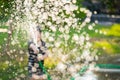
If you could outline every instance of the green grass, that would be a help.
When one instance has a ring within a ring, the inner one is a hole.
[[[26,54],[25,52],[23,56],[23,54],[19,54],[19,50],[26,50],[24,49],[28,50],[26,48],[26,44],[22,44],[25,43],[23,38],[19,36],[19,38],[21,42],[21,47],[24,47],[20,49],[19,45],[18,44],[14,45],[12,45],[9,47],[12,52],[13,49],[17,49],[15,50],[17,51],[10,53],[10,57],[6,52],[5,50],[6,48],[6,44],[8,36],[8,33],[4,32],[5,33],[1,32],[0,33],[0,80],[9,80],[13,79],[23,73],[27,75],[27,71],[25,70],[21,71],[21,69],[24,69],[27,64]],[[6,29],[9,27],[7,26],[3,26],[5,25],[1,26],[0,27],[0,28],[4,29],[2,28]],[[21,63],[20,58],[21,57],[25,58],[24,59]],[[9,64],[5,63],[7,62],[5,61],[10,62]],[[17,54],[17,57],[14,56]],[[13,57],[15,58],[12,58]]]
[[[9,34],[5,33],[0,32],[0,45],[4,44],[5,40],[4,42],[5,37],[6,39],[8,35]],[[0,28],[5,29],[9,28],[7,27],[9,26],[0,26]]]
[[[2,80],[9,80],[13,79],[23,73],[27,75],[27,71],[26,70],[22,70],[20,69],[24,69],[25,66],[22,65],[21,67],[21,65],[17,63],[13,63],[13,64],[17,64],[18,65],[13,65],[9,66],[11,65],[1,64],[4,66],[1,66],[0,70],[1,74],[0,72],[0,78],[2,78]],[[5,66],[6,66],[6,67],[5,68]]]
[[[119,37],[120,39],[120,24],[115,24],[111,26],[110,29],[104,29],[102,30],[106,32],[108,36]]]
[[[112,54],[110,55],[115,54],[120,54],[120,45],[119,47],[120,43],[120,24],[114,24],[110,26],[96,25],[94,28],[98,30],[98,32],[102,31],[101,32],[103,33],[94,33],[96,32],[94,30],[90,31],[88,31],[88,32],[91,37],[92,39],[93,37],[93,41],[92,41],[94,44],[94,48],[97,49],[99,49],[97,50],[103,54],[107,53],[105,54]]]
[[[8,34],[6,33],[0,33],[0,45],[1,45],[5,44],[5,40],[3,39],[7,38]]]
[[[95,38],[93,37],[97,38],[106,37],[108,37],[102,34],[100,34],[101,31],[105,29],[108,29],[112,26],[105,26],[98,24],[97,23],[94,27],[93,25],[93,30],[92,28],[91,30],[87,27],[92,26],[92,24],[89,24],[83,28],[81,32],[81,33],[85,31],[87,33],[91,36],[89,37]],[[97,31],[97,32],[96,33],[96,31]]]
[[[89,27],[90,26],[93,24],[88,24],[88,25],[82,28],[81,33],[84,32],[88,33],[91,38],[91,40],[90,40],[93,44],[93,48],[96,49],[98,49],[98,51],[101,55],[106,54],[111,54],[109,55],[116,54],[120,54],[120,45],[119,47],[120,43],[120,24],[116,24],[110,25],[107,26],[106,24],[106,26],[98,24],[97,24],[93,27],[94,28],[90,30]]]
[[[27,75],[27,71],[24,69],[27,65],[27,58],[25,57],[28,57],[24,54],[25,55],[20,55],[19,53],[15,53],[13,54],[12,52],[11,56],[14,56],[16,54],[19,56],[17,57],[12,58],[10,57],[6,54],[4,54],[4,55],[0,57],[0,79],[5,80],[11,80],[18,76],[20,76],[20,74],[21,74],[25,73],[23,74]],[[22,61],[20,61],[20,57],[23,57],[24,60]]]

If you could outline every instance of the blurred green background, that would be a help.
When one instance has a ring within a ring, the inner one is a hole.
[[[80,7],[84,7],[88,9],[92,12],[91,22],[86,25],[81,31],[81,33],[85,31],[86,32],[90,35],[90,41],[93,45],[92,48],[98,50],[98,53],[95,54],[99,56],[99,57],[104,56],[119,55],[120,53],[120,15],[120,1],[118,0],[76,0],[76,5]],[[16,76],[20,75],[19,74],[22,76],[26,76],[27,74],[26,63],[27,65],[27,55],[24,55],[24,53],[27,53],[27,43],[25,43],[25,40],[23,40],[22,36],[20,36],[22,34],[20,30],[19,32],[19,45],[9,45],[9,43],[11,40],[10,38],[15,35],[13,30],[13,34],[10,34],[6,32],[0,32],[0,80],[14,80]],[[8,29],[11,27],[7,26],[7,23],[5,23],[9,20],[10,16],[10,14],[14,11],[11,6],[14,4],[14,0],[0,0],[0,29]],[[76,18],[81,18],[81,20],[77,23],[81,23],[85,18],[86,16],[83,12],[77,13],[77,11],[74,11],[75,15],[76,13]],[[54,61],[47,65],[49,68],[49,66],[52,67],[56,65],[56,64]],[[69,29],[73,32],[69,34],[72,35],[73,35],[75,31],[74,29]],[[56,32],[56,37],[60,34],[62,34],[58,32],[60,31]],[[94,26],[92,30],[90,26]],[[20,52],[22,52],[18,55],[15,54],[18,53]],[[14,55],[15,57],[17,59],[14,59]],[[11,65],[13,64],[18,64],[16,65]],[[25,60],[22,60],[23,59]],[[10,61],[12,62],[9,62]],[[26,69],[23,69],[24,68]]]

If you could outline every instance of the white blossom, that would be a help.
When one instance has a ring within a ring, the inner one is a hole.
[[[79,38],[77,34],[74,34],[73,36],[73,40],[78,41]]]
[[[48,41],[54,41],[54,38],[50,36],[48,39],[50,40]]]
[[[58,63],[57,68],[56,66],[57,70],[58,70],[62,72],[66,70],[65,69],[68,67],[66,65],[62,63]]]

